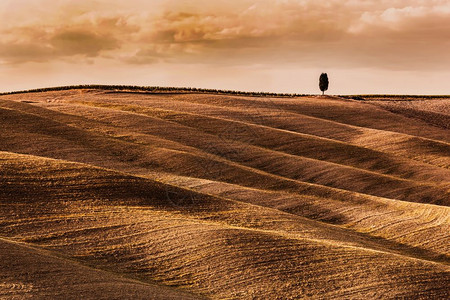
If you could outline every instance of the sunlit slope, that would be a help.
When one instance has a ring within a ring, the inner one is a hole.
[[[139,293],[157,284],[174,286],[194,294],[215,298],[286,298],[299,296],[369,298],[384,296],[448,298],[450,242],[450,136],[445,127],[430,125],[427,120],[407,117],[368,103],[329,97],[274,98],[182,93],[142,93],[79,89],[75,90],[0,96],[0,237],[4,238],[3,246],[20,254],[23,245],[13,244],[19,241],[38,248],[23,255],[34,257],[35,251],[48,250],[48,260],[58,256],[98,270],[85,278],[95,281],[96,272],[111,272],[111,279],[98,283],[108,289],[114,281]],[[12,285],[2,285],[4,292],[15,296]],[[58,272],[66,277],[66,270],[55,260]],[[113,276],[130,277],[123,282]],[[10,273],[9,278],[21,276]]]
[[[447,287],[450,282],[450,269],[447,264],[415,257],[400,248],[394,251],[387,246],[348,230],[299,217],[276,209],[192,192],[151,180],[82,165],[3,152],[0,155],[1,168],[0,211],[0,235],[11,241],[25,242],[108,273],[111,277],[118,273],[138,280],[144,283],[151,282],[173,286],[213,298],[248,298],[255,297],[284,298],[304,296],[329,297],[376,297],[380,296],[403,297],[418,295],[440,298],[447,296]],[[27,252],[14,250],[14,255],[23,256],[35,255]],[[10,241],[2,246],[13,247]],[[48,268],[57,263],[56,258]],[[51,258],[41,257],[43,261]]]
[[[323,195],[319,197],[275,191],[268,191],[190,177],[164,176],[159,179],[166,182],[208,194],[215,195],[220,197],[272,208],[295,215],[300,216],[330,224],[340,225],[340,227],[354,230],[368,237],[381,237],[382,239],[375,239],[376,245],[394,251],[398,250],[402,253],[439,261],[449,262],[450,244],[450,208],[432,205],[418,204],[384,198],[338,193],[333,196]]]
[[[281,180],[306,182],[373,195],[408,201],[448,205],[450,197],[448,185],[450,178],[450,169],[405,158],[403,154],[395,155],[335,140],[248,124],[233,123],[215,127],[215,122],[204,123],[209,129],[198,128],[196,124],[182,124],[159,117],[115,109],[96,108],[66,104],[51,107],[52,112],[33,107],[31,112],[28,104],[7,103],[3,104],[11,109],[2,109],[4,127],[10,129],[4,133],[3,150],[46,156],[84,162],[127,171],[144,173],[154,171],[161,171],[188,176],[198,177],[263,188],[279,188]],[[445,165],[448,159],[447,152],[450,146],[443,142],[434,141],[437,145],[433,156],[440,155],[441,164]],[[17,128],[11,120],[20,120],[24,126]],[[70,115],[52,111],[59,109],[71,111]],[[47,123],[46,128],[39,128],[41,123]]]
[[[0,299],[7,299],[98,299],[198,299],[202,298],[179,292],[173,289],[123,278],[112,273],[101,271],[84,266],[72,260],[65,259],[57,256],[51,252],[29,246],[26,244],[0,239]]]
[[[441,98],[437,97],[432,101],[428,101],[426,97],[398,97],[395,99],[389,99],[389,97],[377,96],[372,96],[365,100],[370,102],[370,103],[384,108],[390,111],[421,120],[438,127],[446,129],[450,129],[450,103],[446,97]]]

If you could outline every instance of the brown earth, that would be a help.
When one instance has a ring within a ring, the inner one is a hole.
[[[327,97],[273,98],[199,94],[157,94],[81,89],[0,96],[0,298],[165,299],[211,298],[216,299],[375,298],[407,298],[444,299],[450,297],[450,135],[447,127],[435,124],[421,115],[421,111],[448,116],[448,100],[423,100],[405,113],[384,98],[366,102]]]
[[[376,98],[370,99],[371,103],[375,104],[393,112],[398,113],[414,118],[422,120],[432,125],[446,129],[450,129],[450,103],[449,98],[437,98],[432,100],[417,98],[408,98],[406,97],[401,99],[394,99]]]

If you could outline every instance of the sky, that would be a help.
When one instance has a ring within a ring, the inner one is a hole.
[[[450,0],[320,0],[115,0],[0,0],[0,92],[54,86],[82,84],[113,84],[190,87],[256,91],[319,94],[318,79],[322,72],[327,72],[330,80],[329,94],[450,94]]]

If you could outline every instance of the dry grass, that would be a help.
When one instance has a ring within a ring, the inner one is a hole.
[[[361,298],[398,297],[443,299],[449,297],[450,271],[450,138],[447,129],[394,113],[368,103],[328,97],[276,98],[253,98],[240,96],[184,93],[164,94],[122,93],[85,89],[0,96],[0,253],[6,257],[0,264],[0,297],[39,297],[144,298],[149,294],[163,298],[205,297],[218,299]]]

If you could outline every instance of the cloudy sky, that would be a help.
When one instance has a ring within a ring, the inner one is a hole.
[[[450,94],[450,0],[440,0],[206,0],[0,0],[0,91],[75,84],[118,84],[180,86],[259,91],[310,93],[318,93],[318,78],[321,72],[329,73],[331,94],[380,93],[437,94]]]

